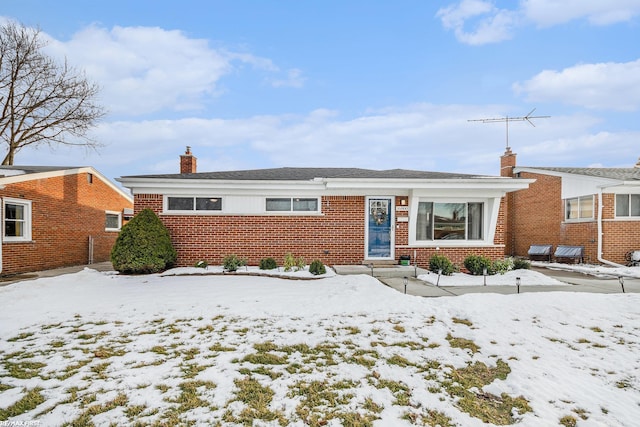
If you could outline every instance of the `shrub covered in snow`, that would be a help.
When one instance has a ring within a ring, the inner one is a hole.
[[[133,219],[123,226],[111,252],[111,261],[115,270],[125,274],[139,274],[156,273],[172,267],[176,260],[177,254],[172,244],[168,230],[154,212],[149,209],[144,209],[136,215]]]

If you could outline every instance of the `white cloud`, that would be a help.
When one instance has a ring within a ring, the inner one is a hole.
[[[190,38],[181,31],[150,27],[115,27],[110,30],[95,26],[90,26],[75,34],[71,40],[65,42],[49,38],[48,51],[54,55],[68,57],[71,63],[83,69],[92,80],[101,82],[103,102],[112,113],[125,115],[142,115],[164,110],[180,111],[201,109],[209,97],[220,96],[220,80],[235,70],[237,64],[248,64],[257,69],[275,73],[278,69],[270,60],[246,53],[231,52],[221,48],[212,48],[207,40]]]
[[[585,19],[593,25],[603,26],[631,20],[640,14],[640,0],[621,0],[599,1],[573,0],[522,0],[517,8],[513,10],[497,8],[491,0],[463,0],[447,7],[439,9],[436,15],[441,21],[444,29],[453,30],[457,40],[463,43],[471,45],[480,45],[499,42],[512,38],[517,27],[530,23],[543,27],[556,25],[579,19]]]
[[[611,63],[581,64],[558,71],[552,70],[545,70],[523,83],[516,83],[513,87],[516,92],[525,94],[528,101],[558,102],[580,106],[593,109],[607,109],[623,111],[634,111],[640,107],[640,60],[624,63]]]
[[[606,25],[628,21],[640,14],[640,0],[615,0],[601,1],[567,0],[560,1],[554,0],[525,0],[521,2],[521,6],[528,19],[540,26],[550,26],[584,18],[594,25]]]
[[[456,37],[460,42],[471,45],[479,45],[498,42],[512,38],[512,30],[517,21],[517,15],[513,12],[503,9],[499,9],[493,6],[492,2],[479,0],[464,0],[461,2],[439,10],[436,15],[440,18],[444,27],[450,30],[453,30]],[[475,25],[471,31],[467,30],[466,27]]]
[[[377,169],[397,168],[493,175],[499,175],[499,157],[505,150],[505,124],[469,123],[468,119],[505,116],[514,106],[483,106],[416,104],[403,107],[372,111],[359,117],[345,118],[337,111],[321,109],[302,115],[280,115],[256,116],[239,119],[185,119],[103,123],[95,132],[95,137],[109,145],[96,154],[62,147],[54,151],[26,149],[19,156],[32,164],[65,165],[92,165],[109,177],[155,173],[179,173],[178,158],[189,144],[198,159],[198,171],[250,169],[287,166],[302,167],[357,167]],[[518,164],[530,166],[587,166],[597,161],[608,166],[632,166],[637,161],[639,132],[617,133],[600,129],[600,118],[584,115],[567,115],[536,121],[535,129],[526,123],[511,123],[509,127],[509,144],[518,155]]]

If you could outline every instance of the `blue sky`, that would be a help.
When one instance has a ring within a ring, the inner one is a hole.
[[[188,144],[198,159],[198,171],[265,168],[282,166],[392,168],[499,175],[499,157],[506,147],[505,123],[468,122],[472,119],[523,116],[535,108],[534,114],[551,118],[535,120],[535,128],[524,121],[509,123],[509,143],[522,166],[632,167],[640,154],[640,0],[413,1],[291,1],[168,1],[2,0],[0,16],[39,28],[48,41],[47,52],[85,71],[87,76],[102,87],[101,102],[110,112],[91,135],[105,145],[96,153],[79,148],[25,149],[16,155],[16,164],[93,166],[111,179],[126,175],[178,172],[178,158]]]

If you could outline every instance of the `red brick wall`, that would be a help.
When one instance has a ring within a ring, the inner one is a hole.
[[[527,189],[513,193],[513,201],[510,207],[512,221],[509,234],[512,238],[513,255],[526,256],[531,244],[553,244],[554,248],[560,245],[576,245],[585,247],[585,262],[598,264],[597,241],[598,235],[597,220],[576,222],[564,222],[564,204],[561,193],[561,177],[521,172],[521,178],[533,178],[537,180]],[[614,216],[615,196],[611,194],[603,194],[603,258],[618,263],[625,263],[624,257],[626,252],[633,249],[640,250],[640,221],[628,221],[612,220]],[[598,205],[598,198],[594,195],[594,216],[597,217]]]
[[[360,264],[364,261],[365,211],[365,196],[334,196],[322,198],[322,216],[219,215],[209,216],[199,215],[172,215],[162,214],[162,195],[135,195],[135,213],[147,207],[156,212],[169,230],[174,246],[178,253],[177,266],[192,266],[199,260],[205,260],[214,265],[220,265],[224,256],[234,253],[239,256],[247,258],[250,265],[257,265],[263,257],[274,257],[279,264],[289,251],[295,256],[303,256],[308,263],[317,258],[327,265],[344,264]],[[503,237],[497,232],[494,247],[441,248],[437,252],[435,248],[408,248],[408,222],[395,222],[396,260],[401,255],[410,255],[413,264],[415,249],[418,265],[427,268],[430,256],[436,253],[446,255],[460,267],[465,257],[471,254],[484,255],[495,259],[504,257]],[[407,217],[409,212],[395,211],[396,217]],[[402,197],[396,197],[396,206],[409,206],[401,204]]]
[[[603,254],[603,258],[610,261],[623,264],[626,262],[624,257],[627,252],[633,250],[640,250],[640,221],[636,220],[613,220],[615,213],[615,194],[603,194]]]
[[[109,261],[110,252],[118,233],[105,231],[105,211],[121,212],[125,207],[132,208],[132,203],[94,175],[92,183],[88,183],[87,172],[79,174],[8,184],[0,192],[2,197],[30,200],[32,204],[32,242],[3,242],[2,249],[3,275],[27,272],[88,263],[89,243],[89,236],[94,236],[94,262]]]
[[[527,189],[514,192],[512,198],[512,204],[509,208],[511,216],[510,233],[513,255],[526,256],[531,244],[552,244],[556,246],[561,241],[560,234],[560,226],[563,220],[563,203],[561,197],[561,178],[553,176],[534,174],[522,172],[519,177],[537,179]]]

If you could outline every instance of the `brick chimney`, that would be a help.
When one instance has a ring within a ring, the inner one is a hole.
[[[512,152],[510,147],[507,147],[505,153],[501,156],[500,161],[500,176],[509,177],[513,177],[513,169],[516,165],[516,154]]]
[[[180,156],[180,173],[183,174],[192,173],[196,173],[196,162],[197,158],[191,154],[191,146],[187,146],[185,154]]]

